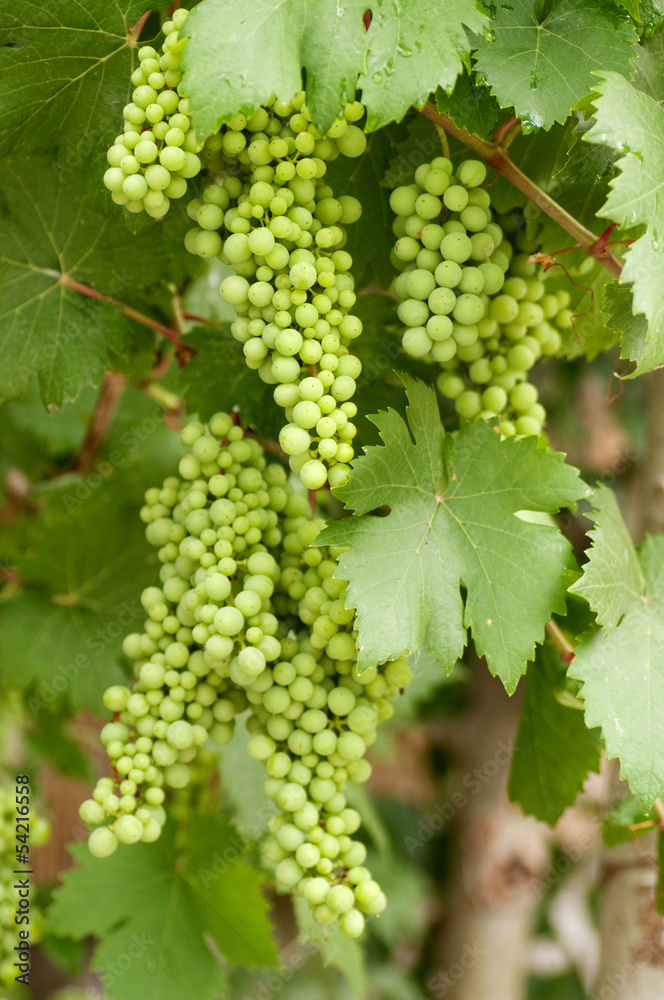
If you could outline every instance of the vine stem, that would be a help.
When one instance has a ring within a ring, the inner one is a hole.
[[[436,127],[441,128],[482,157],[493,168],[500,173],[549,216],[595,259],[617,278],[621,277],[622,265],[603,243],[599,242],[598,237],[575,219],[519,169],[510,158],[506,146],[501,140],[510,138],[510,132],[517,124],[516,119],[505,124],[509,126],[508,132],[500,135],[497,141],[484,140],[458,127],[447,114],[438,111],[430,102],[420,110]]]
[[[129,318],[161,334],[171,341],[180,349],[192,354],[192,349],[183,343],[176,332],[130,306],[110,296],[104,294],[89,286],[78,281],[67,274],[61,274],[60,279],[61,284],[87,297],[108,303],[118,308]]]
[[[126,380],[122,375],[109,372],[104,375],[101,386],[83,443],[71,463],[71,469],[85,474],[89,471],[102,444],[114,415],[121,396],[126,386]]]
[[[562,660],[569,664],[575,656],[574,648],[567,639],[555,621],[551,620],[546,625],[546,631],[560,655]]]
[[[135,25],[130,25],[130,36],[133,45],[137,45],[141,33],[152,11],[150,8],[141,16]]]

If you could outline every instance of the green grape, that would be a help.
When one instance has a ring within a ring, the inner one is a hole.
[[[470,325],[475,324],[484,317],[484,305],[482,301],[478,296],[466,293],[459,296],[456,300],[456,304],[453,311],[453,316],[458,323],[466,324]]]
[[[465,188],[458,185],[450,185],[443,194],[443,201],[446,208],[453,212],[462,212],[466,207],[468,203],[468,193]]]
[[[404,331],[402,339],[402,345],[405,352],[412,357],[417,358],[423,357],[431,351],[433,344],[432,339],[428,336],[427,330],[422,326],[408,328]]]
[[[458,182],[466,187],[477,187],[483,183],[486,177],[486,167],[481,161],[475,160],[467,160],[460,164],[457,173]]]
[[[472,250],[472,244],[469,238],[462,233],[448,233],[442,241],[440,249],[445,261],[451,261],[457,264],[462,264],[470,257]]]

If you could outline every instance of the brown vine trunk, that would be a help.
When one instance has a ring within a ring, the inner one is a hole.
[[[457,803],[453,834],[452,867],[446,901],[449,914],[438,936],[427,986],[431,998],[448,997],[457,1000],[523,1000],[528,969],[530,939],[549,863],[551,832],[507,800],[506,784],[518,721],[520,698],[508,698],[500,681],[490,676],[484,663],[475,663],[472,706],[451,738],[459,769],[451,802]]]

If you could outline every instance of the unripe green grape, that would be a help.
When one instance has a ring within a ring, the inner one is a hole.
[[[428,298],[428,305],[431,312],[437,315],[446,315],[452,312],[456,305],[457,299],[454,292],[449,287],[437,287],[431,293]]]
[[[416,300],[426,300],[431,294],[436,286],[434,277],[430,272],[422,269],[417,268],[402,275],[403,280],[399,294],[406,298],[410,298]]]
[[[442,208],[441,200],[437,196],[425,192],[416,199],[415,206],[415,211],[420,218],[426,220],[432,220],[440,215]]]
[[[471,259],[480,262],[488,262],[494,253],[494,243],[492,238],[485,232],[474,233],[471,237]]]
[[[468,205],[460,213],[460,221],[470,233],[478,233],[484,230],[489,221],[486,213],[481,207]]]
[[[429,316],[429,308],[426,303],[414,298],[400,302],[397,310],[398,318],[407,326],[419,326],[425,324]],[[455,296],[451,292],[453,301]]]
[[[486,167],[483,162],[476,160],[466,160],[460,164],[457,170],[457,176],[459,183],[467,187],[477,187],[483,183],[486,177]]]
[[[453,212],[462,212],[466,207],[468,203],[468,193],[465,188],[455,183],[447,188],[443,195],[443,201],[446,208]]]
[[[437,266],[434,275],[436,281],[438,286],[452,289],[458,286],[461,280],[463,272],[459,264],[451,260],[445,260]]]
[[[88,848],[93,857],[100,858],[104,858],[110,856],[116,849],[118,845],[118,839],[114,833],[107,827],[101,827],[91,833],[88,842]]]
[[[521,412],[528,410],[533,404],[537,402],[538,392],[535,386],[530,383],[522,382],[514,387],[509,394],[509,400],[514,409]]]
[[[472,243],[468,236],[462,233],[457,232],[455,233],[448,233],[441,242],[440,250],[444,259],[459,264],[463,263],[470,257],[472,250]]]
[[[491,302],[489,311],[491,317],[495,318],[499,323],[504,324],[508,323],[514,320],[518,312],[518,302],[512,295],[504,293],[493,298]]]
[[[457,297],[453,312],[454,319],[459,323],[466,325],[473,325],[483,318],[484,314],[484,305],[481,299],[476,295],[466,293]]]
[[[538,420],[526,415],[518,417],[514,425],[516,434],[519,435],[528,436],[532,435],[536,436],[540,434],[542,430],[541,425]]]
[[[481,401],[484,408],[497,414],[502,412],[505,408],[507,404],[507,394],[504,389],[498,386],[491,386],[482,393]]]
[[[447,340],[451,337],[453,330],[453,324],[449,316],[443,315],[434,315],[429,318],[426,325],[426,332],[433,342],[439,342]]]
[[[510,348],[506,355],[507,362],[510,368],[515,371],[527,371],[534,363],[535,357],[531,350],[526,346],[519,344]]]
[[[463,270],[462,278],[459,284],[459,292],[469,294],[479,294],[483,292],[484,288],[484,277],[481,271],[477,268],[470,266],[466,266]]]
[[[394,253],[399,260],[406,261],[415,260],[420,250],[420,243],[415,239],[409,236],[405,236],[398,240],[394,247]]]
[[[249,283],[245,278],[238,275],[231,275],[223,280],[220,287],[220,291],[223,298],[232,305],[238,305],[246,300],[249,287]]]
[[[306,488],[315,490],[321,488],[327,480],[327,471],[323,463],[317,460],[310,460],[304,464],[300,470],[300,477],[303,484]]]
[[[423,326],[407,328],[404,332],[402,338],[402,345],[405,352],[410,356],[416,358],[420,358],[426,356],[431,350],[433,343]]]

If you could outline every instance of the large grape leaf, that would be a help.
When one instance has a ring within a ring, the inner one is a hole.
[[[658,239],[664,235],[664,197],[661,181],[664,164],[664,110],[652,96],[637,89],[617,73],[602,73],[600,82],[594,85],[599,96],[595,99],[595,124],[586,135],[587,141],[612,147],[623,154],[616,164],[621,173],[611,182],[611,192],[600,214],[616,222],[623,228],[629,228],[640,223],[647,224],[654,238]]]
[[[115,356],[129,360],[136,343],[143,345],[143,330],[112,305],[81,294],[66,284],[71,279],[130,304],[141,304],[140,291],[171,273],[173,250],[159,223],[150,223],[137,235],[130,234],[119,209],[110,217],[99,211],[93,199],[81,198],[81,182],[74,173],[58,173],[47,156],[25,160],[7,161],[0,171],[0,401],[24,394],[31,379],[38,374],[43,403],[61,406],[65,400],[75,398],[84,385],[97,384]]]
[[[267,904],[259,892],[260,876],[242,861],[242,841],[221,816],[197,815],[188,827],[187,856],[183,858],[175,845],[176,826],[168,825],[157,843],[120,846],[113,856],[103,859],[92,858],[84,845],[75,845],[71,851],[79,866],[68,870],[48,912],[48,924],[55,932],[79,939],[92,934],[102,938],[95,951],[92,967],[100,974],[106,992],[119,1000],[180,1000],[184,996],[212,1000],[226,993],[226,973],[213,948],[215,944],[228,962],[249,967],[266,967],[277,963],[267,917]]]
[[[607,572],[609,592],[598,599],[609,624],[622,612],[621,622],[614,628],[607,626],[584,640],[576,649],[569,673],[584,683],[580,695],[584,699],[588,726],[601,726],[608,755],[620,758],[622,776],[629,781],[631,789],[648,807],[664,793],[664,609],[664,536],[649,537],[639,551],[640,577],[636,573],[631,556],[627,568],[615,552],[616,544],[609,536],[616,516],[607,501],[608,491],[603,491],[600,499],[595,501],[598,508],[598,525],[584,576],[574,590],[598,602],[597,578],[602,571]],[[638,590],[637,583],[641,578],[644,586]],[[588,594],[584,590],[588,578]]]
[[[589,772],[599,770],[601,745],[600,730],[585,727],[583,712],[560,699],[565,687],[565,670],[556,651],[546,644],[538,649],[536,660],[529,666],[524,687],[522,709],[508,785],[510,799],[519,803],[525,812],[553,826],[567,807],[573,804]]]
[[[593,542],[593,547],[590,562],[585,566],[583,576],[569,589],[587,600],[601,627],[615,628],[633,602],[639,599],[644,591],[644,580],[636,553],[613,491],[606,486],[600,484],[593,497],[593,510],[590,515],[596,527],[588,533]]]
[[[593,71],[611,70],[629,77],[634,70],[630,61],[637,36],[634,26],[617,12],[613,4],[602,0],[558,0],[546,5],[548,12],[540,21],[541,4],[535,0],[513,0],[497,5],[495,19],[492,23],[493,40],[480,37],[477,55],[477,69],[503,107],[514,107],[525,128],[541,127],[548,129],[556,122],[564,123],[574,105],[591,89]]]
[[[421,108],[426,102],[430,93],[439,87],[451,91],[463,66],[469,64],[470,45],[465,29],[479,33],[490,23],[475,0],[448,0],[443,4],[424,4],[419,0],[384,0],[372,7],[373,18],[368,33],[369,48],[366,70],[359,83],[368,112],[368,128],[372,130],[402,118],[412,104]]]
[[[118,503],[114,492],[103,488],[101,473],[88,483],[87,494],[77,493],[78,482],[62,487],[38,517],[31,521],[14,562],[27,587],[10,600],[0,604],[0,628],[1,674],[9,683],[30,690],[29,706],[35,715],[63,700],[76,709],[87,705],[99,709],[103,690],[123,677],[117,662],[123,635],[140,627],[145,617],[139,598],[141,588],[154,580],[157,571],[153,551],[144,539],[144,529],[134,510]]]
[[[76,0],[14,0],[3,5],[0,29],[0,155],[41,151],[57,145],[68,160],[75,159],[82,175],[92,151],[110,144],[122,125],[122,107],[128,101],[135,48],[129,29],[147,9],[143,0]]]
[[[513,691],[553,610],[560,608],[564,589],[561,580],[569,550],[568,544],[554,528],[524,521],[515,515],[524,510],[554,512],[589,492],[573,469],[564,465],[562,455],[538,448],[535,439],[501,441],[496,427],[478,421],[445,438],[433,389],[404,376],[409,401],[408,424],[392,409],[373,418],[386,445],[368,448],[366,456],[355,461],[350,483],[335,492],[357,515],[331,524],[316,540],[320,543],[350,547],[340,558],[339,575],[349,581],[348,604],[357,609],[359,665],[361,670],[423,647],[426,636],[428,648],[449,671],[463,650],[469,625],[478,652],[486,657],[491,672],[500,676],[509,692]],[[388,504],[388,516],[358,516]],[[466,588],[465,608],[459,588]]]
[[[623,317],[620,331],[624,336],[621,355],[637,362],[637,368],[627,377],[635,377],[658,366],[664,358],[664,251],[661,244],[664,234],[664,197],[661,190],[661,179],[664,168],[664,109],[660,103],[664,96],[656,61],[647,50],[641,52],[636,63],[638,72],[633,86],[616,73],[605,73],[595,88],[600,96],[596,99],[596,122],[586,135],[586,141],[615,148],[621,155],[616,164],[620,172],[611,182],[611,192],[598,214],[611,219],[624,229],[645,224],[647,231],[630,246],[625,256],[621,282],[632,282],[632,318],[623,308],[614,318]]]
[[[463,26],[478,32],[489,22],[474,0],[446,0],[445,5],[423,5],[417,0],[390,0],[372,7],[373,18],[367,33],[362,20],[367,4],[358,0],[312,3],[302,0],[260,0],[249,7],[241,0],[202,0],[186,23],[191,39],[183,54],[184,82],[189,94],[197,130],[201,137],[214,131],[240,109],[250,113],[273,92],[287,101],[302,87],[302,67],[306,70],[308,103],[316,126],[327,129],[346,101],[354,99],[359,73],[363,97],[368,109],[368,126],[371,130],[403,116],[412,103],[421,106],[436,87],[452,88],[463,63],[469,60],[470,45]]]
[[[183,54],[184,84],[189,94],[197,132],[201,138],[216,130],[222,122],[230,120],[239,110],[249,113],[266,100],[271,92],[287,101],[302,88],[302,66],[307,70],[307,98],[314,122],[322,130],[327,130],[346,102],[354,100],[357,77],[364,65],[367,43],[363,20],[365,0],[337,0],[325,3],[308,3],[304,0],[260,0],[248,6],[243,0],[201,0],[187,21],[186,30],[191,38]]]

